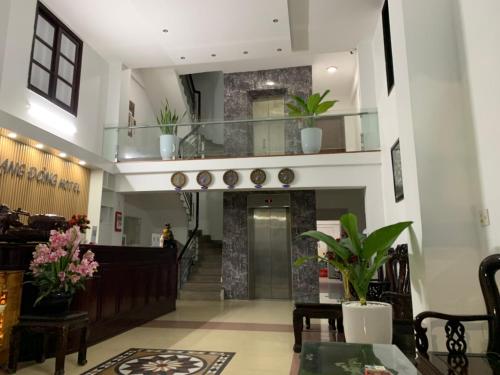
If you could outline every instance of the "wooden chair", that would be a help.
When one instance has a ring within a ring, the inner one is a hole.
[[[500,268],[500,254],[495,254],[487,257],[481,262],[479,269],[479,279],[483,296],[485,301],[487,311],[487,315],[453,315],[430,311],[426,311],[417,315],[415,321],[416,344],[419,355],[429,359],[428,350],[429,345],[426,333],[427,329],[421,325],[426,318],[434,318],[448,321],[445,326],[446,338],[446,346],[452,362],[459,363],[467,363],[466,355],[467,345],[465,338],[465,328],[462,322],[483,321],[488,322],[488,342],[487,353],[500,355],[500,296],[498,287],[495,278],[495,274]]]

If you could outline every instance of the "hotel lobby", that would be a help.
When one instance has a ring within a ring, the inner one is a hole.
[[[0,0],[0,372],[24,374],[124,375],[241,374],[339,375],[500,374],[500,181],[497,170],[500,109],[494,100],[500,97],[500,52],[495,48],[500,7],[495,0],[420,0],[213,0],[192,3],[181,0],[88,0],[82,3],[59,0]]]

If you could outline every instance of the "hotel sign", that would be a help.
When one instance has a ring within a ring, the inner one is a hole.
[[[0,177],[8,175],[22,179],[25,178],[29,181],[35,181],[36,183],[54,187],[66,191],[73,192],[79,194],[80,192],[80,186],[78,183],[65,179],[59,179],[58,174],[47,170],[45,168],[39,169],[21,162],[5,159],[0,161]]]

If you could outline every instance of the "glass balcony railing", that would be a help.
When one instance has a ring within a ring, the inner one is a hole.
[[[295,117],[221,121],[158,125],[144,124],[131,127],[123,126],[109,126],[105,128],[103,153],[106,158],[116,162],[158,160],[216,158],[299,155],[313,153],[335,153],[369,151],[379,150],[380,145],[377,112],[362,112],[359,113],[310,117]],[[167,132],[171,136],[160,136]],[[321,138],[317,139],[320,132]]]

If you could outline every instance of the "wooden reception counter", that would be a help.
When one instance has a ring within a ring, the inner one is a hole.
[[[96,255],[96,260],[100,263],[99,271],[94,278],[87,282],[85,291],[78,292],[72,303],[72,309],[88,311],[91,319],[90,340],[91,344],[113,336],[162,315],[175,310],[175,306],[177,287],[177,249],[90,245],[81,245],[81,251],[90,248]],[[35,244],[0,244],[0,270],[27,270],[34,250]],[[21,309],[21,314],[30,313],[35,297],[36,291],[31,285],[24,285]]]

